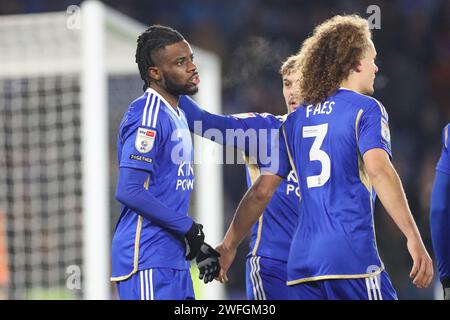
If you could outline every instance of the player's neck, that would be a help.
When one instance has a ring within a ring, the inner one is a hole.
[[[361,89],[357,81],[354,80],[356,79],[347,78],[340,83],[340,87],[341,87],[352,90],[359,93],[363,93],[361,91]]]
[[[163,87],[155,85],[150,85],[150,88],[154,90],[160,94],[173,108],[177,108],[178,107],[178,103],[179,97],[177,96],[175,96],[166,91]]]

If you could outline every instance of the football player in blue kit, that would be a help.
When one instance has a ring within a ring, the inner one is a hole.
[[[271,158],[276,164],[262,174],[243,198],[222,243],[216,248],[221,254],[221,270],[219,281],[227,281],[226,273],[235,255],[237,247],[252,224],[257,220],[279,184],[292,168],[296,171],[299,182],[301,198],[297,228],[294,234],[288,259],[287,272],[290,299],[350,299],[367,300],[398,299],[395,291],[378,253],[373,219],[375,192],[389,214],[407,239],[407,248],[413,260],[413,266],[409,276],[418,288],[428,287],[433,277],[433,266],[411,213],[399,178],[390,160],[391,150],[387,112],[381,103],[370,96],[374,93],[373,85],[377,68],[375,61],[376,52],[367,20],[353,16],[335,16],[315,28],[313,35],[303,43],[299,56],[301,75],[298,86],[305,104],[289,115],[280,130],[279,139],[279,158]]]
[[[131,103],[121,122],[117,142],[119,170],[116,192],[116,199],[121,203],[121,214],[116,226],[112,242],[112,281],[116,282],[120,299],[156,300],[161,299],[195,299],[190,272],[190,260],[196,258],[201,277],[207,282],[212,281],[218,273],[218,254],[204,240],[202,225],[196,223],[188,214],[190,196],[194,182],[192,141],[184,113],[177,107],[179,95],[196,93],[198,89],[199,77],[190,45],[177,31],[165,26],[153,25],[140,35],[137,42],[136,59],[141,77],[144,82],[144,94]]]
[[[286,269],[290,245],[297,222],[297,210],[299,199],[299,192],[297,180],[293,171],[287,175],[275,192],[273,197],[264,212],[252,228],[250,246],[246,264],[246,283],[247,299],[252,300],[279,300],[288,299]],[[208,130],[215,129],[220,131],[222,137],[229,137],[220,142],[229,146],[236,147],[244,151],[248,188],[252,185],[258,177],[260,173],[258,162],[265,157],[257,151],[270,149],[271,133],[272,129],[275,137],[286,116],[277,116],[267,113],[261,114],[252,112],[225,116],[212,114],[202,109],[190,98],[183,96],[180,100],[179,105],[185,112],[190,129],[196,133],[219,142],[215,136],[206,134]],[[296,78],[296,56],[291,56],[283,64],[280,71],[282,76],[283,94],[288,113],[293,112],[299,103],[298,94],[295,90],[294,82]],[[243,139],[233,139],[236,135],[230,135],[229,132],[245,134],[254,131],[256,137],[254,141]],[[255,148],[249,144],[256,144]],[[253,157],[255,161],[251,161]]]
[[[430,221],[432,240],[440,280],[443,287],[445,300],[450,300],[450,153],[449,149],[450,145],[449,135],[450,127],[448,123],[443,130],[442,139],[442,150],[441,155],[436,167],[436,173],[431,196],[430,213]]]

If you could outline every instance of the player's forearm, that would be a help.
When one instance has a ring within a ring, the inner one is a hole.
[[[450,232],[449,228],[450,222],[450,175],[444,173],[436,170],[436,174],[431,195],[430,212],[430,221],[432,240],[440,277],[442,279],[446,278],[450,279]]]
[[[270,199],[270,197],[261,197],[251,188],[246,194],[240,203],[236,211],[235,215],[225,236],[223,243],[228,248],[237,248],[261,215]]]
[[[251,228],[262,214],[271,198],[273,193],[281,181],[280,177],[272,175],[272,177],[268,176],[260,176],[246,194],[240,203],[236,211],[233,219],[224,238],[223,243],[224,246],[229,249],[236,249],[245,237]]]
[[[189,230],[192,225],[193,221],[191,217],[187,215],[181,214],[169,208],[152,195],[150,191],[144,188],[144,183],[147,178],[148,174],[144,171],[128,168],[120,168],[119,173],[116,195],[116,199],[121,203],[132,210],[150,221],[151,221],[182,236]]]
[[[416,238],[420,239],[420,235],[410,210],[405,193],[402,186],[401,181],[397,173],[389,161],[388,163],[371,175],[371,179],[376,192],[381,202],[388,213],[405,236],[409,239]]]

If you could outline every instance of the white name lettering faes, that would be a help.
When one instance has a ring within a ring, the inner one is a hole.
[[[310,116],[321,115],[330,115],[333,110],[333,105],[336,103],[333,101],[325,101],[323,104],[319,103],[314,106],[315,105],[308,105],[306,108],[306,117],[309,118]]]

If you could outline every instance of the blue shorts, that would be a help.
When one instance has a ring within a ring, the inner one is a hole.
[[[288,287],[286,283],[287,273],[287,262],[281,261],[259,256],[248,256],[246,263],[246,284],[247,300],[286,300],[289,298],[288,291]]]
[[[125,280],[117,282],[117,287],[119,298],[122,300],[186,300],[195,299],[195,296],[192,282],[189,270],[178,270],[166,268],[153,268],[155,269],[140,270],[129,278]]]
[[[397,294],[386,271],[384,271],[379,275],[368,278],[356,279],[338,279],[313,281],[290,286],[289,287],[289,298],[293,300],[397,300]]]

